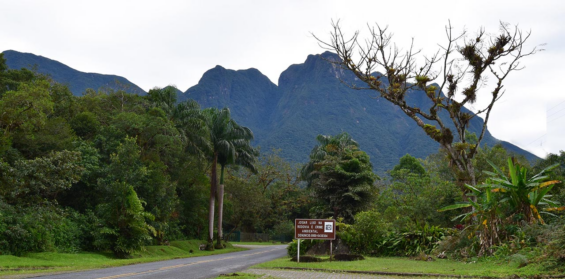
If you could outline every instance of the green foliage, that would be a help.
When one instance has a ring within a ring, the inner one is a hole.
[[[83,169],[78,164],[80,157],[77,152],[65,151],[53,152],[47,156],[38,158],[31,160],[19,160],[15,162],[13,167],[5,163],[0,159],[0,174],[5,183],[0,184],[0,193],[9,203],[40,204],[44,199],[53,198],[59,193],[71,187],[72,183],[77,182]]]
[[[81,248],[81,238],[84,231],[81,230],[77,220],[78,214],[70,209],[64,211],[49,205],[35,205],[27,207],[11,206],[0,199],[0,254],[9,254],[20,256],[28,252],[58,251],[61,252],[78,252]]]
[[[398,179],[402,176],[399,172],[402,170],[408,171],[406,172],[416,175],[420,177],[427,176],[427,172],[419,161],[414,157],[408,154],[400,158],[399,164],[394,167],[391,171],[391,175],[394,179]]]
[[[355,214],[355,223],[351,225],[339,222],[337,223],[338,231],[338,237],[344,241],[352,251],[363,254],[373,254],[378,253],[384,238],[390,230],[390,224],[385,221],[380,212],[374,210],[363,212]]]
[[[96,117],[94,113],[86,111],[88,112],[83,112],[78,114],[71,120],[70,124],[73,130],[75,131],[76,135],[82,138],[89,139],[97,133],[100,128],[100,123]]]
[[[501,192],[505,199],[511,207],[512,212],[516,214],[521,214],[528,223],[539,222],[544,223],[538,209],[538,205],[543,205],[550,206],[549,210],[560,210],[557,203],[548,199],[548,192],[557,184],[562,182],[557,180],[547,181],[548,177],[544,174],[560,165],[558,164],[552,165],[544,169],[537,174],[529,178],[527,176],[527,169],[512,161],[512,159],[508,159],[508,177],[497,167],[493,164],[489,162],[496,173],[486,172],[491,176],[487,181],[491,186],[494,192]]]
[[[99,180],[99,187],[106,192],[106,197],[105,203],[99,205],[97,210],[104,221],[104,226],[100,229],[100,233],[105,236],[95,245],[101,248],[111,249],[117,257],[126,257],[135,251],[139,249],[151,239],[150,235],[155,235],[155,229],[146,223],[146,220],[154,220],[154,216],[149,213],[144,211],[143,205],[136,192],[133,187],[139,187],[147,173],[146,169],[140,162],[140,151],[133,138],[127,138],[125,142],[119,147],[116,154],[112,155],[111,163],[108,167],[107,175],[106,179]]]
[[[301,256],[306,254],[306,251],[315,245],[324,241],[320,240],[298,240],[294,239],[287,247],[287,254],[291,257],[296,257],[298,250],[298,241],[300,241],[300,254]]]
[[[461,199],[461,191],[453,183],[441,177],[439,172],[435,169],[430,169],[429,174],[418,160],[409,155],[405,155],[401,159],[398,165],[395,166],[391,172],[391,180],[378,185],[379,193],[376,204],[376,208],[382,213],[384,217],[396,231],[418,229],[422,227],[426,224],[445,227],[451,227],[455,225],[451,220],[456,214],[452,213],[437,212],[437,210],[443,206],[450,205]],[[432,165],[437,168],[437,163]],[[427,162],[425,166],[430,166]]]
[[[383,255],[402,256],[414,256],[422,253],[429,254],[436,248],[439,243],[439,241],[450,235],[455,234],[455,230],[426,225],[421,228],[397,233],[389,233],[383,240],[379,250]]]
[[[398,230],[393,230],[390,223],[376,210],[358,213],[355,217],[355,224],[349,225],[342,223],[338,223],[338,237],[344,241],[349,247],[354,252],[367,255],[388,256],[413,256],[421,253],[430,254],[437,246],[439,241],[450,235],[454,235],[456,230],[425,225],[419,228],[415,228]]]
[[[359,150],[356,142],[346,133],[342,133],[335,136],[318,136],[319,144],[312,150],[309,163],[302,168],[302,177],[307,180],[319,204],[312,214],[322,218],[331,216],[335,218],[342,217],[348,222],[352,222],[355,214],[368,207],[375,194],[374,182],[379,177],[373,173],[369,157],[365,152]]]
[[[225,182],[226,189],[225,226],[229,232],[235,231],[268,233],[279,241],[290,241],[294,235],[294,219],[308,214],[309,194],[299,187],[298,168],[279,158],[277,149],[270,152],[263,152],[257,163],[256,173],[246,169],[229,169]]]
[[[477,255],[493,254],[493,247],[500,245],[504,237],[502,228],[506,225],[518,224],[523,218],[526,223],[544,222],[537,208],[538,204],[555,206],[549,209],[559,210],[561,208],[555,208],[556,203],[547,199],[546,195],[552,187],[561,181],[552,181],[542,182],[548,178],[544,173],[558,166],[553,164],[532,177],[527,177],[527,170],[508,158],[508,177],[495,165],[489,161],[495,172],[486,172],[490,177],[485,183],[477,186],[465,185],[469,190],[468,198],[465,202],[444,207],[440,211],[452,210],[462,208],[472,208],[458,217],[464,220],[473,220],[470,232],[478,232],[480,250]]]

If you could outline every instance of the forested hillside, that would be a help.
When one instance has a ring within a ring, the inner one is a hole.
[[[62,63],[42,56],[38,56],[30,53],[23,53],[12,50],[7,50],[3,52],[8,68],[17,70],[23,68],[32,69],[40,73],[48,75],[54,80],[59,83],[68,85],[71,92],[76,96],[81,96],[87,88],[97,90],[101,88],[106,88],[116,90],[125,90],[129,92],[141,95],[147,94],[144,90],[123,77],[112,75],[93,73],[87,73],[76,70]]]
[[[30,251],[113,251],[116,256],[126,257],[144,245],[163,244],[179,239],[204,239],[206,235],[212,164],[211,158],[218,152],[211,138],[230,135],[225,132],[234,124],[219,129],[213,135],[210,119],[215,110],[202,111],[195,101],[176,102],[176,91],[172,88],[150,90],[148,97],[121,91],[101,91],[87,90],[82,97],[74,96],[67,87],[26,69],[8,70],[0,53],[0,174],[0,254],[21,255]],[[240,215],[241,208],[250,206],[230,198],[225,202],[225,229],[246,228],[250,231],[270,232],[302,211],[307,201],[298,187],[296,168],[266,152],[256,164],[256,153],[249,156],[246,162],[254,167],[255,173],[245,181],[251,182],[259,176],[276,183],[263,186],[262,194],[243,198],[257,204],[257,213],[262,215],[260,225],[249,222],[247,216]],[[222,166],[221,183],[229,184],[240,175],[237,169],[224,172],[224,165],[233,163],[242,164],[242,153],[236,148],[238,160],[221,155],[217,161]],[[254,191],[258,184],[239,184],[226,190],[227,194]],[[238,147],[246,141],[237,140],[234,147]],[[284,182],[276,177],[285,177]]]

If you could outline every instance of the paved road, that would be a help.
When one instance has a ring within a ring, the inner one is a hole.
[[[197,279],[204,278],[214,278],[221,274],[237,272],[247,269],[249,266],[282,257],[286,255],[286,245],[275,245],[273,246],[266,246],[250,250],[225,254],[164,261],[103,269],[38,277],[44,279],[50,279],[54,278],[69,279],[95,278],[100,279],[133,278],[139,279],[144,278],[172,278],[170,279],[183,278]]]

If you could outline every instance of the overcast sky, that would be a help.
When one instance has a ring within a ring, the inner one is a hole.
[[[565,96],[562,83],[565,73],[562,63],[565,59],[565,1],[504,1],[500,0],[434,1],[308,1],[304,0],[288,1],[106,1],[14,1],[0,0],[0,51],[11,49],[23,52],[28,52],[54,59],[81,71],[121,75],[146,90],[171,84],[183,91],[196,84],[206,70],[218,65],[231,69],[257,68],[277,84],[279,74],[292,64],[303,63],[308,55],[324,52],[310,33],[328,39],[332,20],[340,19],[344,30],[350,34],[355,30],[366,31],[367,24],[377,23],[390,29],[399,45],[408,44],[413,37],[416,45],[427,53],[437,50],[437,44],[445,41],[444,28],[449,19],[456,29],[474,33],[481,27],[492,33],[498,31],[499,20],[532,32],[528,47],[544,44],[544,51],[524,60],[525,69],[512,74],[505,84],[506,93],[495,107],[489,123],[489,129],[496,138],[508,141],[540,156],[565,150]]]

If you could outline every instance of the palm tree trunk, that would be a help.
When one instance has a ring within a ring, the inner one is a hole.
[[[218,230],[217,235],[217,243],[215,248],[220,249],[224,248],[221,242],[221,241],[223,237],[223,231],[222,233],[223,223],[223,208],[224,188],[224,165],[221,165],[220,183],[219,186],[217,193],[216,191],[218,203],[218,222],[217,226]]]
[[[214,250],[213,243],[213,235],[214,217],[215,201],[215,197],[217,185],[217,161],[218,153],[214,153],[214,159],[212,164],[211,173],[211,187],[210,191],[209,210],[209,229],[208,242],[205,250]]]

